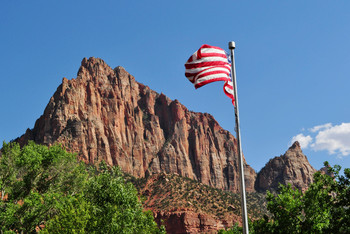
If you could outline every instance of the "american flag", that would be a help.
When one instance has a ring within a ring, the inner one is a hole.
[[[232,99],[232,104],[235,105],[234,103],[235,101],[233,87],[233,82],[231,81],[226,81],[223,88],[224,89],[224,93],[231,99]]]
[[[229,61],[225,51],[218,47],[208,45],[204,44],[186,61],[185,66],[186,70],[185,75],[194,85],[196,89],[212,82],[219,81],[225,81],[224,87],[224,91],[227,96],[232,99],[233,104],[234,103],[233,90],[230,73],[231,71],[231,65]]]

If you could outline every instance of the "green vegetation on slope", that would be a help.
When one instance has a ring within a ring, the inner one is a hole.
[[[145,178],[137,179],[131,176],[127,176],[128,180],[133,183],[144,198],[143,201],[144,206],[158,211],[170,211],[177,208],[188,209],[198,212],[202,212],[213,215],[214,217],[221,218],[232,215],[240,216],[241,212],[240,205],[240,199],[239,194],[237,194],[212,187],[191,179],[172,174],[171,175],[159,174]],[[252,219],[260,218],[267,213],[266,208],[266,201],[263,194],[257,193],[247,193],[248,211]]]
[[[141,203],[138,199],[136,190],[131,183],[126,183],[119,169],[115,167],[107,167],[106,163],[101,163],[98,168],[79,163],[74,155],[67,152],[58,145],[47,147],[31,142],[21,149],[17,143],[3,144],[0,161],[0,189],[1,193],[0,208],[0,227],[2,232],[19,232],[70,233],[155,233],[164,231],[159,230],[150,212],[144,212]]]

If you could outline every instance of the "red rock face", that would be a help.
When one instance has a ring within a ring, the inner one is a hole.
[[[134,78],[121,67],[112,69],[100,59],[92,58],[83,60],[76,79],[68,80],[64,78],[61,84],[49,102],[43,114],[36,122],[33,130],[28,130],[18,141],[23,145],[29,140],[48,145],[59,142],[72,152],[78,152],[80,159],[90,163],[96,163],[103,160],[112,165],[118,165],[124,171],[138,177],[143,177],[147,174],[160,173],[174,173],[194,179],[211,186],[235,192],[239,191],[238,162],[236,140],[229,132],[221,128],[212,115],[192,112],[176,100],[172,101],[163,94],[159,94],[142,84],[136,82]],[[252,168],[245,163],[246,185],[247,191],[253,191],[256,174]]]
[[[213,218],[212,216],[207,214],[199,213],[189,210],[178,210],[180,211],[164,212],[158,212],[154,213],[155,221],[160,225],[165,225],[167,233],[181,234],[184,233],[217,233],[219,230],[231,228],[236,222],[241,224],[239,217],[228,217],[231,219],[221,219],[223,220]]]
[[[304,191],[308,188],[309,184],[313,182],[313,175],[316,171],[310,164],[307,159],[307,157],[303,154],[299,143],[295,142],[286,152],[283,156],[272,158],[258,174],[256,182],[256,188],[258,191],[273,190],[277,190],[279,183],[285,185],[290,184],[295,187]]]

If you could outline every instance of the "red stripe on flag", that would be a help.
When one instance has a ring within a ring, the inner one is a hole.
[[[203,81],[197,84],[195,84],[195,87],[196,89],[201,87],[207,84],[218,81],[227,81],[227,77],[223,77],[221,78],[216,78],[208,80]]]
[[[233,92],[233,85],[231,81],[227,81],[227,83],[226,81],[223,87],[224,93],[232,100],[232,104],[235,105],[235,100]]]
[[[233,104],[234,104],[233,88],[230,76],[231,67],[224,50],[218,47],[207,45],[203,45],[189,58],[185,64],[186,72],[185,70],[185,75],[194,85],[196,89],[201,87],[207,84],[218,81],[225,81],[224,87],[224,91],[227,96],[231,99]]]
[[[219,50],[224,52],[224,54],[225,54],[224,50],[218,47],[212,46],[205,44],[203,45],[198,49],[197,54],[197,59],[203,58],[202,57],[202,49],[205,48],[210,48]]]
[[[213,61],[209,62],[205,62],[190,64],[185,64],[185,68],[188,69],[198,68],[203,67],[215,66],[219,66],[228,65],[228,63],[227,62],[217,61]]]
[[[207,44],[205,44],[201,46],[200,49],[203,48],[211,48],[220,50],[224,51],[222,48],[214,46],[211,46]]]
[[[226,58],[228,57],[224,54],[214,53],[202,53],[202,54],[201,58],[210,57],[217,57]]]

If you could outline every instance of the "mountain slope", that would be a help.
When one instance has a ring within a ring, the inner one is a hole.
[[[188,233],[211,232],[232,227],[236,223],[242,223],[240,201],[239,194],[221,190],[205,185],[194,180],[176,175],[167,175],[162,173],[143,178],[137,179],[127,175],[128,180],[132,182],[138,190],[142,198],[144,208],[151,210],[154,214],[155,220],[160,224],[163,222],[168,233]],[[247,206],[249,217],[253,220],[261,217],[267,213],[266,206],[265,194],[253,192],[247,194]]]
[[[237,192],[239,188],[238,164],[236,140],[229,132],[221,128],[212,115],[192,112],[176,100],[172,101],[163,94],[159,94],[144,85],[139,83],[122,67],[110,68],[103,60],[95,58],[84,58],[76,78],[71,80],[63,79],[62,83],[50,100],[42,116],[37,120],[33,129],[28,131],[17,140],[23,145],[29,140],[48,145],[59,142],[72,152],[78,152],[80,159],[90,163],[94,163],[103,160],[112,165],[119,165],[123,171],[138,177],[159,173],[178,174],[217,188]],[[246,185],[247,191],[254,191],[254,186],[256,175],[255,171],[245,163]]]
[[[257,191],[275,190],[275,192],[278,188],[279,183],[285,185],[290,184],[294,187],[303,190],[307,189],[308,185],[313,182],[313,175],[316,171],[309,163],[306,156],[302,152],[299,142],[294,142],[294,144],[288,149],[284,155],[271,159],[261,170],[258,174],[256,182],[256,187]]]

